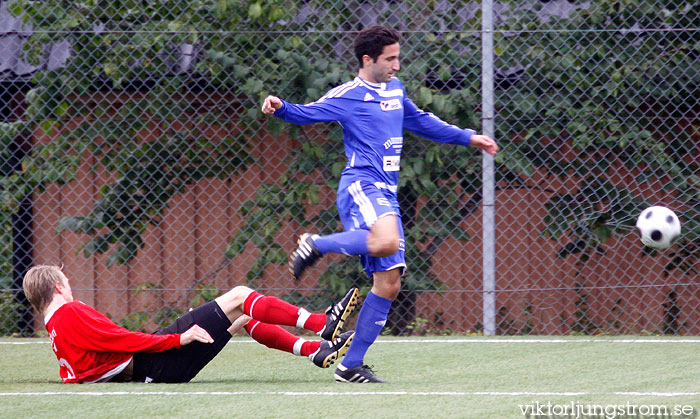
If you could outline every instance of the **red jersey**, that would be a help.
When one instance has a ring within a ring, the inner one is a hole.
[[[157,352],[180,347],[180,334],[156,335],[130,331],[114,323],[107,317],[93,308],[79,301],[74,301],[63,305],[54,312],[47,315],[45,321],[54,351],[59,363],[59,373],[64,383],[76,383],[100,381],[121,371],[133,357],[133,352]]]

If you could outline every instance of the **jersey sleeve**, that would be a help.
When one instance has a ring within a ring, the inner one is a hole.
[[[70,306],[72,311],[69,321],[64,323],[63,331],[68,333],[71,344],[85,350],[109,352],[158,352],[173,348],[180,347],[180,334],[174,334],[156,335],[130,331],[116,324],[104,315],[91,307],[84,304]]]
[[[435,116],[434,114],[426,112],[420,109],[408,98],[404,96],[403,107],[404,105],[404,129],[431,140],[439,142],[467,146],[469,146],[471,136],[476,132],[469,129],[462,129],[454,125],[448,123]]]
[[[282,100],[282,107],[273,114],[273,115],[282,119],[287,122],[302,125],[319,122],[338,121],[342,123],[343,118],[347,116],[347,101],[340,98],[326,98],[325,96],[317,101],[304,105],[290,103]]]

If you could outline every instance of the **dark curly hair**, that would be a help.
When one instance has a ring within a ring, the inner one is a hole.
[[[398,31],[391,28],[379,25],[363,28],[356,38],[353,45],[355,54],[356,55],[360,68],[363,66],[362,56],[367,55],[375,61],[382,52],[385,46],[394,44],[401,41],[401,36]]]

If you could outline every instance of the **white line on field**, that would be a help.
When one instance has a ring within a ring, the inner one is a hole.
[[[700,393],[696,392],[695,393],[691,392],[670,393],[660,392],[662,393],[652,392],[615,392],[614,395],[637,396],[658,396],[662,397],[683,396],[691,396],[700,395]]]
[[[608,338],[596,339],[592,338],[586,339],[519,339],[515,338],[507,339],[485,339],[481,338],[479,339],[407,339],[385,340],[377,340],[376,343],[587,343],[591,342],[604,343],[700,343],[700,339],[606,339]]]
[[[47,344],[51,342],[47,341],[37,341],[19,342],[16,341],[12,342],[0,342],[0,345],[21,345],[40,344]]]
[[[619,339],[599,338],[549,339],[521,339],[517,338],[495,339],[482,338],[472,339],[394,339],[390,340],[378,339],[375,343],[478,343],[489,343],[493,344],[504,343],[589,343],[593,342],[598,343],[687,343],[700,344],[700,339]],[[0,341],[0,345],[49,344],[48,340],[40,341]],[[245,343],[257,343],[251,339],[233,340],[229,342],[230,344]]]
[[[122,391],[104,392],[88,391],[80,392],[67,391],[63,392],[0,392],[0,397],[27,396],[61,396],[65,395],[76,396],[122,396],[161,395],[165,396],[202,395],[206,396],[267,395],[302,396],[344,396],[367,395],[394,396],[595,396],[612,395],[635,396],[673,397],[682,396],[700,396],[700,392],[616,392],[608,393],[586,392],[500,392],[496,391],[472,392],[412,392],[408,391],[344,392],[299,392],[287,391],[273,392],[239,391],[234,392],[220,391],[207,392],[203,391],[186,392],[152,391],[134,392]]]

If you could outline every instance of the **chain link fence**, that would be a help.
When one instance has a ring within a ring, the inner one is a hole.
[[[400,78],[414,102],[449,122],[482,131],[482,97],[493,101],[495,136],[502,150],[495,160],[495,308],[484,314],[483,215],[482,156],[473,150],[434,143],[406,133],[399,194],[406,234],[408,270],[385,331],[394,335],[483,333],[485,317],[494,317],[496,334],[700,334],[699,117],[700,41],[698,8],[685,1],[629,0],[464,2],[460,1],[244,1],[240,0],[43,2],[14,0],[0,2],[1,179],[0,335],[41,333],[41,319],[29,310],[21,292],[21,277],[31,264],[63,264],[76,296],[130,329],[151,331],[222,291],[242,283],[319,311],[353,284],[367,291],[371,285],[356,258],[328,255],[298,283],[286,272],[286,258],[301,231],[329,233],[342,229],[335,208],[335,190],[344,161],[341,131],[336,124],[293,126],[261,114],[260,103],[270,93],[296,103],[307,103],[357,74],[350,44],[361,27],[380,22],[402,31]],[[652,203],[668,206],[680,216],[684,234],[670,249],[656,252],[643,247],[633,229],[637,214]],[[482,62],[493,56],[493,89],[482,83]],[[492,7],[493,31],[482,31],[482,8]],[[493,51],[481,50],[481,36],[493,36]]]

